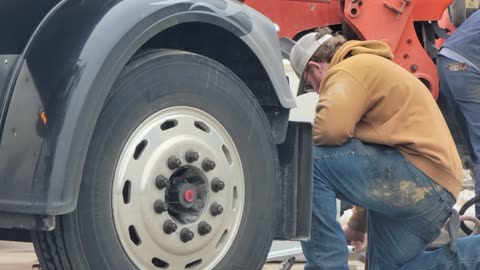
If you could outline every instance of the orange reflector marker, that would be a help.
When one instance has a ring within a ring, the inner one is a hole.
[[[43,111],[42,110],[39,114],[40,118],[41,118],[42,122],[46,127],[47,124],[47,117],[45,112]]]

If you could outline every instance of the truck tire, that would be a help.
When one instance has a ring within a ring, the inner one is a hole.
[[[252,270],[261,268],[272,242],[276,218],[276,213],[278,158],[269,130],[269,124],[261,107],[251,92],[237,76],[221,64],[203,56],[175,50],[160,50],[140,55],[128,64],[117,81],[99,117],[89,149],[80,190],[77,208],[73,213],[57,217],[55,230],[48,232],[33,232],[33,241],[42,269],[88,269],[92,270],[167,269],[217,269],[228,270],[243,269]]]

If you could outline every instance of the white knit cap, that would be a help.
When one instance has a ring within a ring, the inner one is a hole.
[[[290,61],[293,68],[298,77],[300,78],[306,68],[308,63],[314,54],[318,49],[322,45],[328,40],[334,36],[329,34],[323,35],[318,41],[316,38],[317,32],[313,32],[306,35],[299,39],[293,47],[290,54]]]

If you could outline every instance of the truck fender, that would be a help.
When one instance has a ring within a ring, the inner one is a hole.
[[[121,1],[73,0],[64,0],[49,12],[31,37],[11,78],[8,99],[5,104],[2,122],[3,127],[0,152],[0,168],[4,184],[0,192],[0,211],[47,215],[58,215],[73,211],[76,207],[85,160],[97,119],[115,81],[126,64],[144,44],[158,34],[176,25],[187,23],[201,23],[219,27],[235,35],[255,54],[269,78],[281,105],[286,109],[294,107],[295,102],[285,77],[275,27],[266,17],[237,1],[215,0],[125,0]]]

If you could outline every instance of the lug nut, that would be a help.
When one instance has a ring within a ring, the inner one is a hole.
[[[166,234],[170,234],[176,231],[178,227],[177,226],[173,221],[169,220],[165,221],[165,222],[163,226],[163,229]]]
[[[215,192],[217,192],[223,190],[225,187],[225,183],[218,178],[216,176],[211,182],[211,189]]]
[[[216,165],[215,162],[207,158],[205,159],[204,159],[202,163],[202,167],[205,171],[209,171],[214,169]]]
[[[194,238],[194,234],[193,232],[186,228],[185,228],[181,230],[180,235],[181,240],[186,243],[187,242],[193,239]]]
[[[168,167],[172,170],[179,168],[182,164],[181,160],[176,157],[172,155],[172,156],[169,157],[168,162]]]
[[[210,211],[213,216],[216,216],[222,214],[224,209],[223,208],[220,204],[216,203],[213,203],[210,208]]]
[[[199,158],[199,154],[197,152],[189,151],[188,151],[185,156],[187,162],[191,163],[198,160]]]
[[[212,227],[207,223],[203,221],[201,222],[200,222],[198,226],[198,230],[199,234],[203,236],[204,235],[208,234],[212,231]]]
[[[162,175],[158,175],[160,176],[157,176],[155,180],[155,184],[158,189],[163,189],[169,185],[169,180],[165,177]]]
[[[154,203],[154,209],[156,213],[160,214],[168,210],[169,207],[167,203],[166,203],[161,200],[156,200]]]

